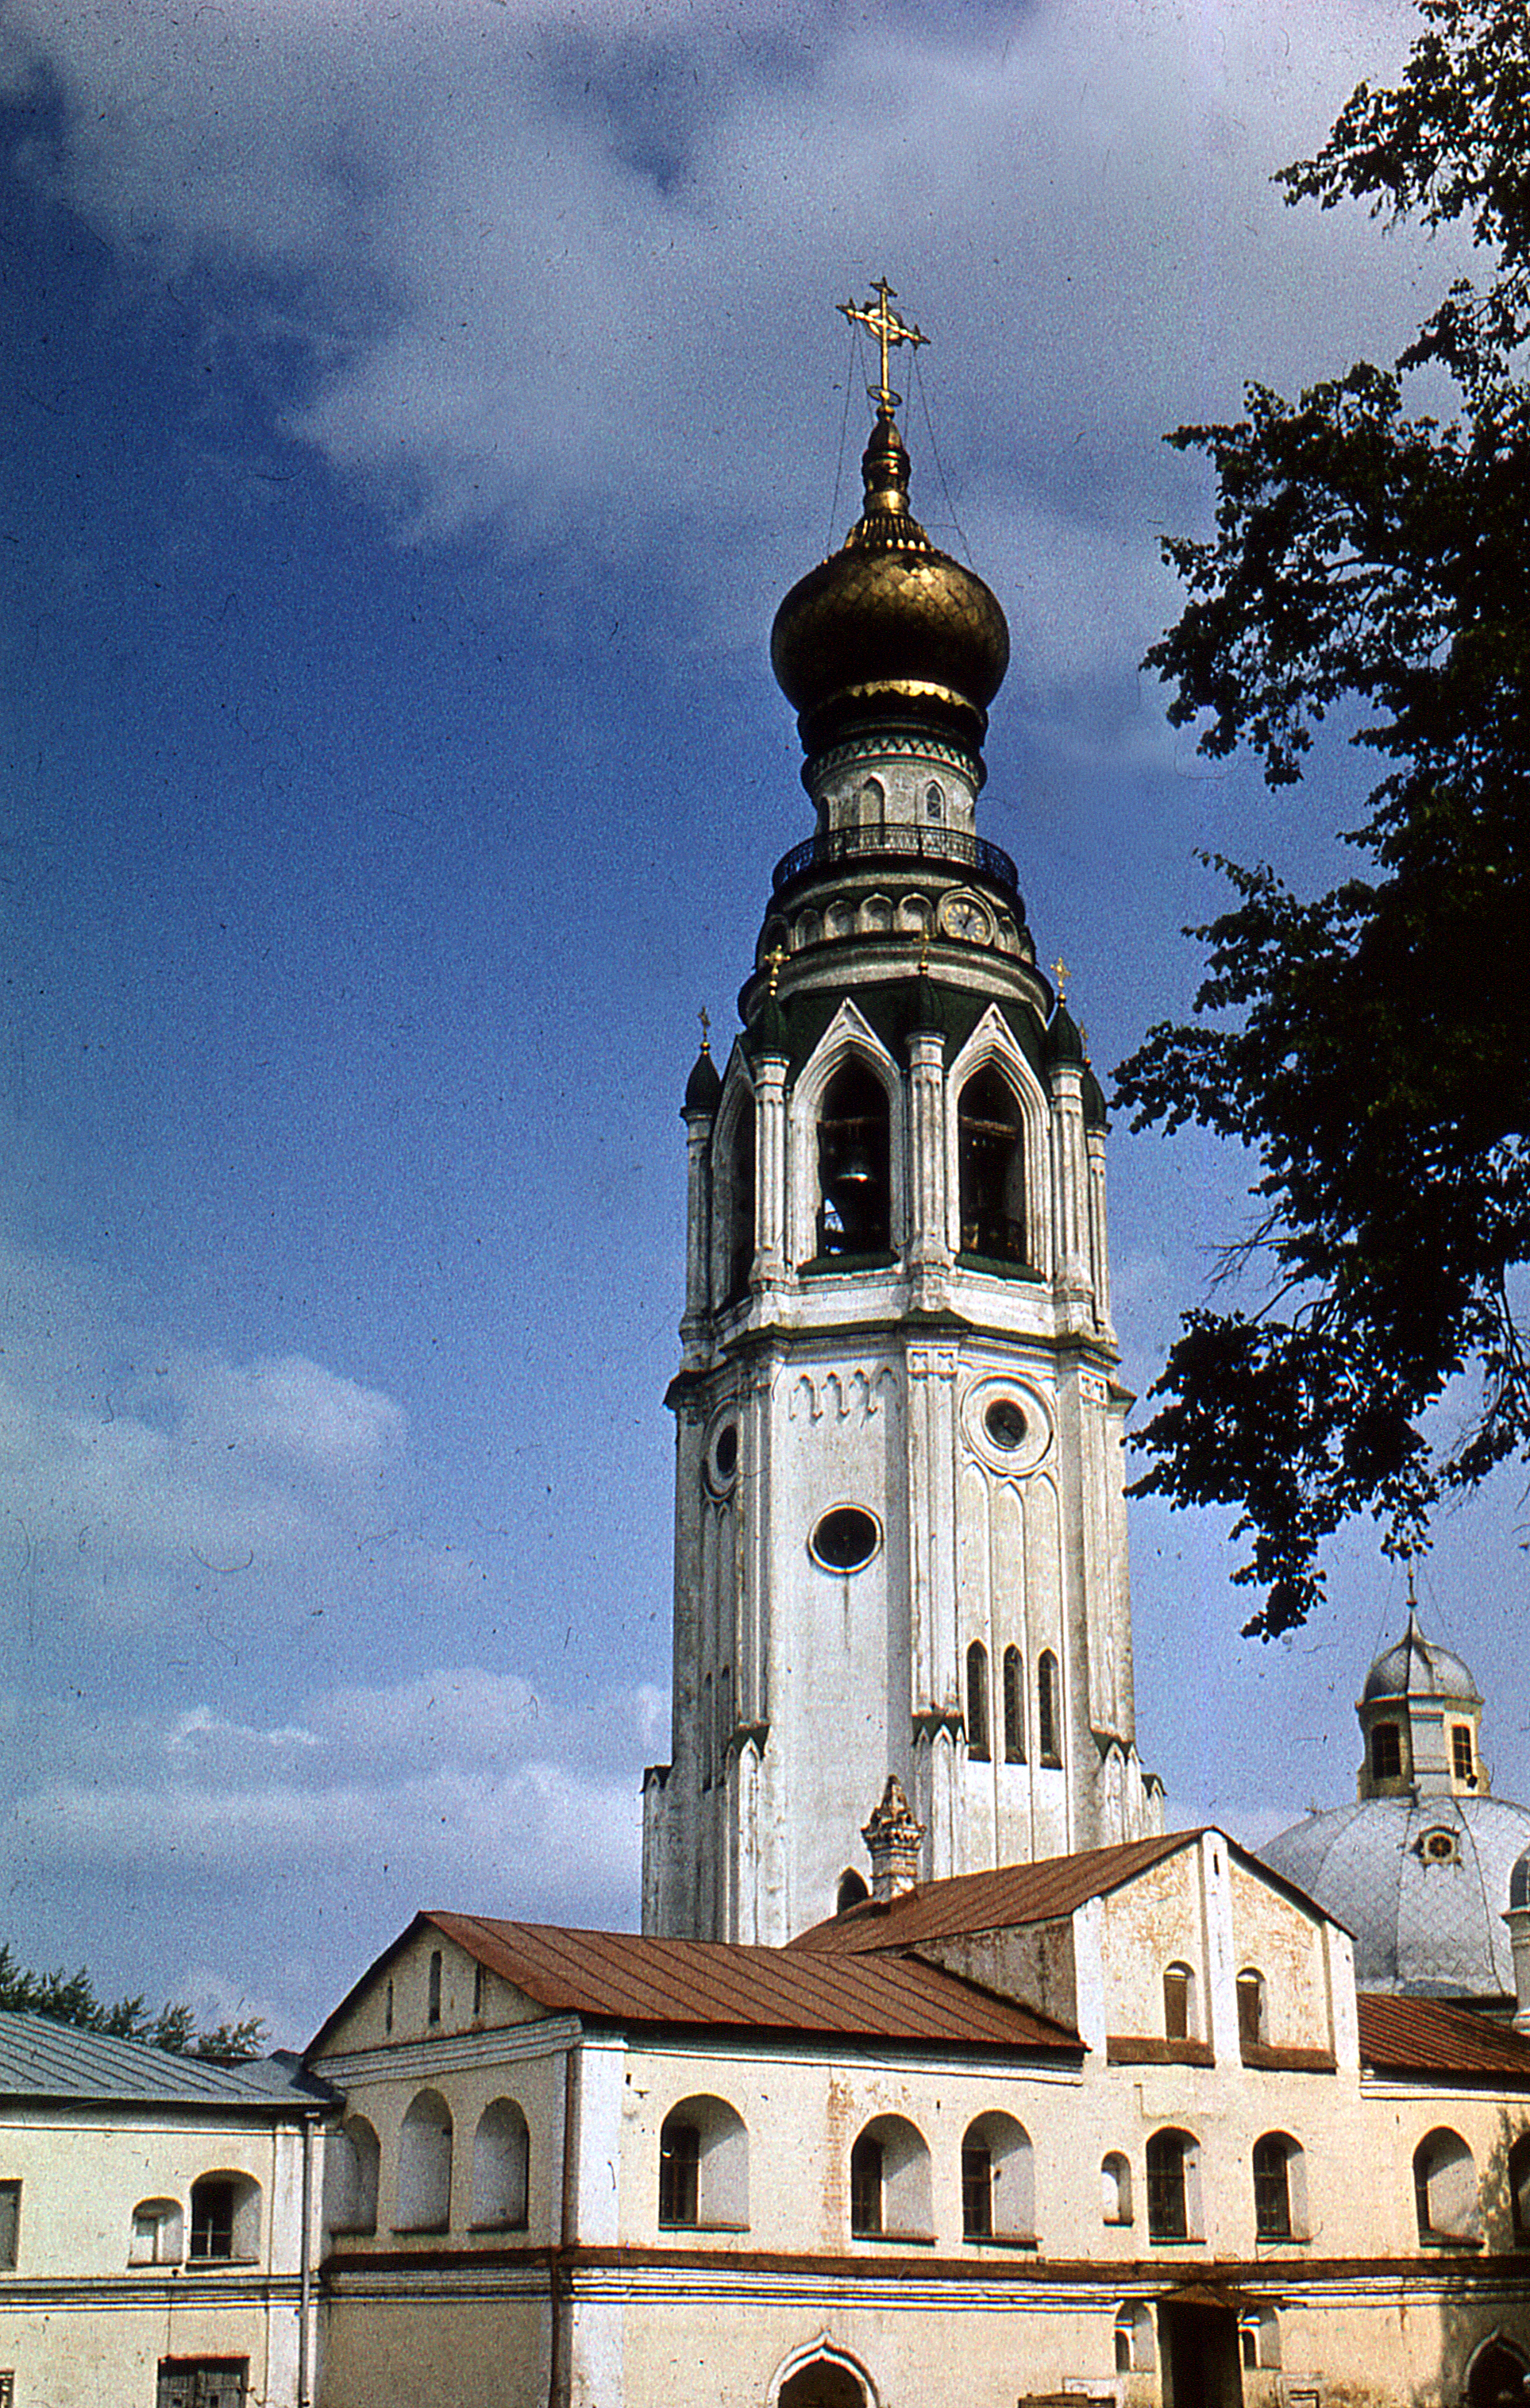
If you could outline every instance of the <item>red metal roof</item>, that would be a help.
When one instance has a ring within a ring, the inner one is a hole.
[[[1472,2010],[1440,2000],[1362,1992],[1358,1998],[1360,2045],[1363,2064],[1377,2073],[1451,2075],[1530,2086],[1530,2040],[1515,2032],[1511,2025],[1492,2020]]]
[[[842,1956],[909,1948],[926,1940],[1061,1919],[1092,1898],[1115,1889],[1174,1854],[1199,1842],[1200,1831],[1172,1833],[1079,1854],[1010,1866],[925,1884],[883,1907],[868,1900],[790,1941],[788,1951]]]
[[[1066,2027],[927,1964],[908,1959],[832,1962],[770,1947],[664,1939],[509,1922],[450,1914],[429,1914],[422,1918],[547,2010],[614,2024],[747,2029],[953,2046],[1079,2054],[1083,2042]]]

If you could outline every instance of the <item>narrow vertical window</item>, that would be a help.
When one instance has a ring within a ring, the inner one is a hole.
[[[1187,2188],[1187,2172],[1194,2145],[1186,2135],[1174,2129],[1151,2134],[1146,2146],[1146,2159],[1149,2234],[1152,2241],[1182,2241],[1190,2236]]]
[[[968,2239],[982,2239],[992,2237],[994,2228],[993,2208],[993,2161],[991,2150],[983,2141],[969,2141],[964,2143],[961,2156],[964,2236]]]
[[[1062,1761],[1058,1657],[1050,1650],[1042,1652],[1037,1668],[1037,1728],[1039,1756],[1043,1766],[1059,1767]]]
[[[694,2227],[698,2221],[698,2180],[700,2136],[696,2124],[667,2118],[661,2134],[659,2181],[659,2223],[670,2227]]]
[[[1240,2048],[1263,2043],[1266,2037],[1265,1985],[1261,1975],[1255,1969],[1245,1969],[1237,1974],[1236,1987]]]
[[[1256,2235],[1260,2241],[1287,2240],[1292,2234],[1288,2144],[1280,2135],[1265,2135],[1255,2143],[1252,2157]]]
[[[475,1963],[474,1980],[473,2014],[475,2018],[479,2018],[483,2014],[485,1997],[485,1977],[484,1969],[481,1963]]]
[[[873,2236],[882,2232],[883,2145],[879,2139],[863,2134],[852,2146],[851,2164],[851,2228],[854,2234]]]
[[[725,1204],[727,1238],[724,1302],[733,1303],[748,1293],[755,1250],[755,1203],[756,1181],[754,1115],[752,1100],[746,1103],[739,1114],[728,1161]]]
[[[988,1661],[985,1650],[980,1642],[975,1641],[968,1646],[966,1657],[968,1756],[970,1760],[987,1762],[990,1758],[988,1682]]]
[[[1457,1725],[1451,1728],[1452,1766],[1455,1779],[1464,1784],[1473,1783],[1475,1770],[1471,1729],[1468,1726]]]
[[[1165,2038],[1172,2041],[1183,2041],[1194,2037],[1194,1977],[1189,1967],[1181,1963],[1173,1963],[1165,1970],[1163,1982]]]
[[[1376,1725],[1371,1733],[1371,1766],[1373,1777],[1380,1779],[1392,1779],[1401,1777],[1401,1762],[1400,1732],[1397,1725],[1388,1722]]]
[[[1022,1658],[1017,1647],[1012,1645],[1005,1649],[1002,1671],[1005,1762],[1022,1763],[1025,1759],[1024,1715],[1024,1674]]]
[[[21,2212],[21,2184],[18,2178],[0,2181],[0,2268],[14,2269],[18,2263]]]
[[[394,2013],[394,1982],[390,1978],[386,1985],[385,2003],[385,2033],[391,2035],[393,2029]]]
[[[432,1951],[429,1964],[427,2021],[430,2026],[438,2025],[441,2019],[442,2006],[442,1951]]]

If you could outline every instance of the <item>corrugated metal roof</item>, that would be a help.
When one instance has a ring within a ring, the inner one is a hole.
[[[788,2032],[955,2047],[985,2046],[1077,2055],[1083,2043],[1067,2028],[935,1967],[909,1959],[834,1961],[770,1947],[653,1938],[523,1924],[436,1912],[422,1918],[546,2009],[618,2024]]]
[[[1467,2008],[1437,2000],[1380,1993],[1360,1993],[1358,2000],[1360,2044],[1363,2064],[1378,2072],[1488,2078],[1530,2088],[1530,2039],[1518,2035],[1510,2025],[1487,2019]]]
[[[787,1944],[793,1953],[851,1955],[911,1947],[930,1939],[993,1930],[1067,1916],[1093,1897],[1114,1889],[1178,1852],[1199,1842],[1200,1831],[1167,1834],[1079,1854],[1009,1866],[926,1884],[882,1907],[865,1900],[842,1915],[802,1933]]]
[[[146,2043],[90,2032],[36,2014],[0,2012],[0,2097],[246,2109],[278,2117],[325,2095],[290,2057],[256,2061],[245,2067],[223,2067],[207,2060],[173,2055]]]

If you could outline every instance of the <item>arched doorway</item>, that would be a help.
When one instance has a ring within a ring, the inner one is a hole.
[[[1501,2341],[1492,2341],[1478,2354],[1469,2370],[1466,2393],[1467,2408],[1524,2408],[1526,2398],[1526,2368],[1523,2358]]]
[[[815,2357],[791,2375],[781,2386],[779,2396],[779,2408],[865,2408],[866,2399],[865,2389],[848,2367],[831,2358]]]

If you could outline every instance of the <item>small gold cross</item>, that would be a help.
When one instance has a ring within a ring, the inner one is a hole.
[[[777,993],[780,970],[788,956],[779,942],[765,958],[769,972],[768,994],[772,998]]]
[[[702,1030],[701,1046],[700,1050],[703,1056],[709,1056],[709,1030],[710,1025],[709,1016],[704,1005],[698,1014]]]
[[[836,306],[848,322],[865,326],[879,341],[880,356],[880,383],[866,390],[881,410],[890,411],[904,398],[891,388],[889,380],[889,349],[906,343],[912,349],[929,343],[917,325],[908,326],[888,305],[896,295],[884,278],[877,280],[872,288],[879,296],[877,308],[850,302]]]
[[[1052,966],[1054,975],[1057,982],[1059,1000],[1065,1003],[1066,992],[1066,985],[1070,973],[1064,960],[1059,956]]]

